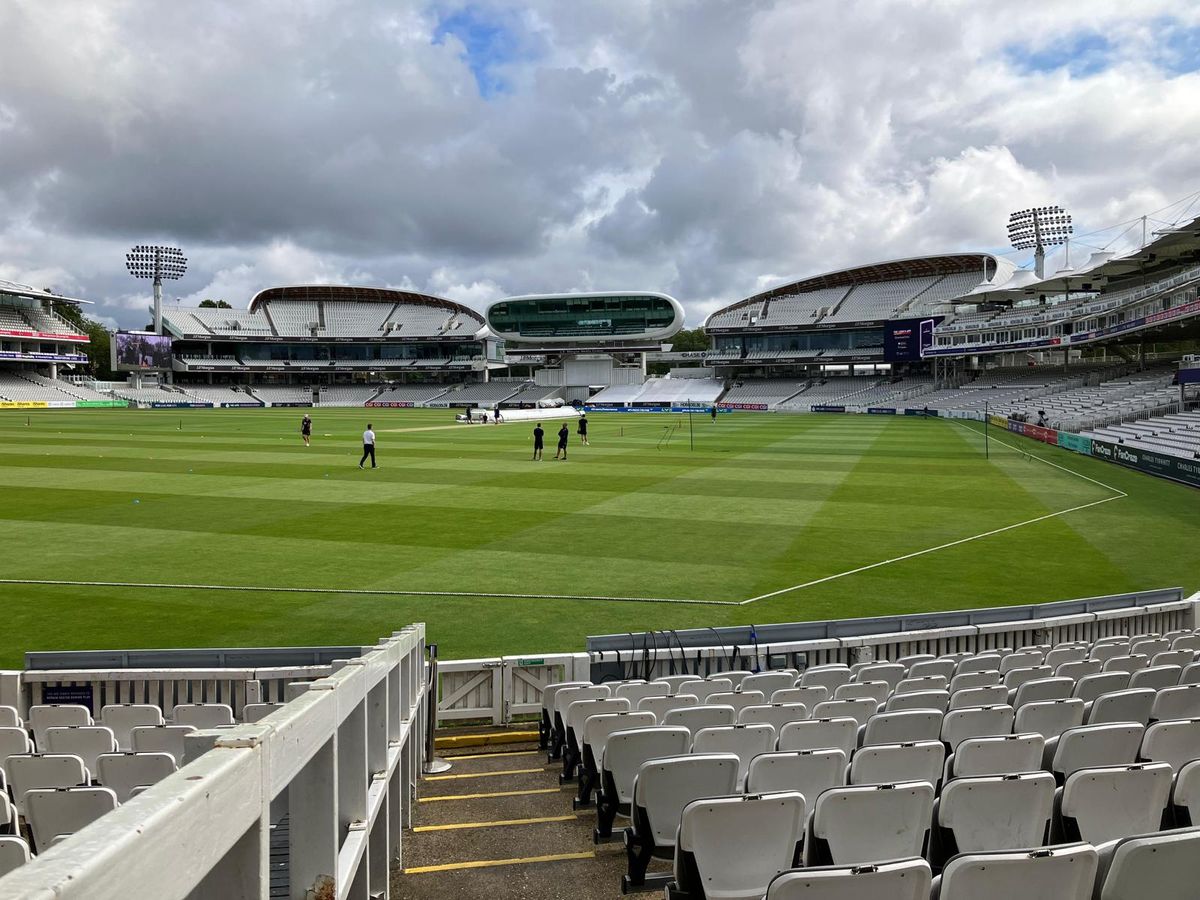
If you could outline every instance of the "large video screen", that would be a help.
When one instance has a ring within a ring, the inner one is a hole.
[[[113,367],[120,371],[171,370],[172,338],[168,336],[133,332],[116,332],[112,338],[112,355]]]
[[[924,351],[932,346],[934,325],[938,318],[918,319],[889,321],[885,326],[884,343],[884,359],[889,362],[917,361],[921,359]]]

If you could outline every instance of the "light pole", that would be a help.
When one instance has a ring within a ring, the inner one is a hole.
[[[1071,215],[1058,206],[1049,206],[1027,209],[1011,213],[1008,224],[1008,235],[1013,248],[1020,250],[1033,249],[1035,253],[1035,270],[1039,279],[1045,279],[1045,248],[1064,244],[1068,241],[1073,230]]]
[[[153,315],[153,330],[155,334],[162,334],[162,280],[178,280],[185,273],[188,261],[179,248],[156,245],[136,245],[126,254],[126,264],[130,274],[136,278],[153,279],[154,296]]]

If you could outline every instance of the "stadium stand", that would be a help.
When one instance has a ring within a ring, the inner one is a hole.
[[[1082,431],[1082,435],[1186,458],[1200,458],[1200,412],[1185,412],[1152,417],[1116,425],[1106,426]]]
[[[316,405],[326,407],[359,407],[364,406],[366,402],[375,398],[384,387],[381,385],[336,385],[332,386],[322,386],[319,391],[319,399]]]
[[[808,379],[747,379],[736,382],[722,397],[720,402],[724,405],[754,405],[763,404],[770,408],[778,405],[796,396],[808,387]]]
[[[589,399],[589,404],[606,405],[660,406],[691,402],[697,404],[713,404],[720,398],[724,388],[722,381],[710,378],[664,378],[649,378],[641,385],[616,385],[598,392]]]
[[[308,385],[252,385],[248,389],[253,396],[267,405],[284,404],[311,404],[313,399],[313,387]]]
[[[449,391],[454,390],[458,385],[444,385],[430,384],[428,385],[389,385],[384,387],[374,399],[379,402],[392,403],[409,402],[418,404],[441,397]]]
[[[457,390],[452,390],[438,397],[436,402],[457,406],[478,406],[490,408],[507,400],[524,389],[529,384],[526,382],[493,382],[466,385]]]
[[[13,401],[43,401],[108,400],[112,398],[81,385],[48,378],[26,370],[0,371],[0,398]]]
[[[175,387],[191,397],[204,402],[211,402],[217,405],[224,403],[251,404],[261,405],[261,401],[251,395],[245,387],[240,385],[204,385],[182,384]]]

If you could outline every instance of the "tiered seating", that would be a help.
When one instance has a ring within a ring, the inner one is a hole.
[[[336,385],[320,387],[318,406],[341,407],[361,407],[369,400],[373,399],[382,387],[378,385]]]
[[[16,309],[12,307],[0,306],[0,330],[22,331],[23,332],[31,330],[30,323],[24,319]]]
[[[801,394],[778,405],[782,409],[799,409],[807,411],[814,405],[827,405],[857,402],[857,395],[886,384],[886,380],[873,377],[843,376],[830,378],[823,383],[814,384]]]
[[[376,337],[380,335],[384,322],[392,311],[392,305],[383,303],[339,301],[325,300],[323,304],[324,326],[321,333],[334,337]]]
[[[1186,458],[1200,458],[1200,412],[1183,412],[1148,418],[1113,426],[1108,426],[1081,432],[1086,436]]]
[[[249,393],[246,387],[241,385],[234,386],[228,385],[192,385],[176,385],[189,396],[201,401],[217,404],[224,403],[254,403],[261,402]]]
[[[182,310],[170,312],[164,310],[164,320],[169,322],[186,336],[223,335],[273,335],[271,325],[263,315],[243,310],[200,308],[195,308],[184,313]]]
[[[456,404],[472,404],[490,408],[508,399],[523,389],[529,383],[525,382],[491,382],[485,383],[469,384],[461,390],[452,392],[439,399]]]
[[[375,399],[382,402],[407,402],[420,403],[437,398],[453,389],[453,385],[426,384],[428,385],[389,385],[382,390]]]
[[[890,318],[901,307],[931,287],[938,280],[936,275],[899,280],[856,285],[834,312],[824,318],[823,323],[864,321]]]
[[[453,314],[445,308],[415,304],[399,304],[389,315],[382,326],[386,334],[402,337],[436,337],[451,329]]]
[[[319,311],[316,301],[296,300],[267,302],[262,305],[262,311],[274,325],[279,336],[297,336],[308,337],[319,324]]]
[[[791,325],[810,325],[820,320],[825,312],[834,308],[843,300],[850,288],[839,287],[769,299],[764,305],[758,324],[773,327]]]
[[[26,372],[0,372],[0,399],[15,401],[72,401],[82,398],[71,392],[73,386]],[[88,391],[89,395],[96,393]]]
[[[123,386],[113,389],[113,395],[118,398],[141,403],[184,403],[189,402],[193,399],[181,391],[165,387],[149,387],[137,388],[129,386]]]
[[[747,379],[736,383],[722,396],[722,404],[764,404],[770,407],[783,402],[805,390],[808,383],[806,379]]]
[[[517,406],[525,404],[552,405],[552,400],[561,393],[562,388],[554,386],[541,386],[534,384],[526,387],[504,401],[504,405]]]
[[[80,331],[64,319],[50,311],[36,307],[22,307],[20,313],[29,323],[35,331],[50,334],[80,335]]]
[[[311,386],[293,385],[255,385],[248,388],[254,397],[266,403],[311,403],[313,398],[313,390]]]
[[[667,885],[667,897],[931,897],[994,897],[1014,893],[1016,883],[1030,897],[1127,897],[1108,885],[1139,885],[1141,896],[1187,897],[1199,874],[1200,829],[1158,831],[1189,826],[1200,795],[1200,634],[1176,633],[981,652],[760,673],[730,672],[594,685],[582,681],[551,685],[543,693],[543,731],[551,759],[564,758],[564,779],[573,777],[580,760],[576,808],[589,806],[597,783],[595,840],[610,841],[617,816],[626,816],[627,891]],[[1161,845],[1167,870],[1156,874],[1150,862]],[[671,861],[671,872],[650,872],[655,859]],[[901,881],[916,892],[896,892]]]

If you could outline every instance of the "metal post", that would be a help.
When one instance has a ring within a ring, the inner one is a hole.
[[[452,767],[450,762],[435,756],[435,735],[437,720],[438,677],[438,648],[436,642],[428,645],[429,657],[429,682],[427,688],[427,724],[425,734],[425,761],[422,770],[424,774],[437,774],[447,771]]]
[[[984,421],[985,447],[985,458],[990,460],[989,432],[990,424],[990,418],[988,402],[985,398],[985,417]]]
[[[153,330],[156,335],[162,335],[162,286],[161,277],[155,276],[153,284],[153,295],[154,299],[153,312]]]
[[[692,401],[688,400],[688,410],[689,432],[689,449],[694,451],[694,438],[692,416]]]

